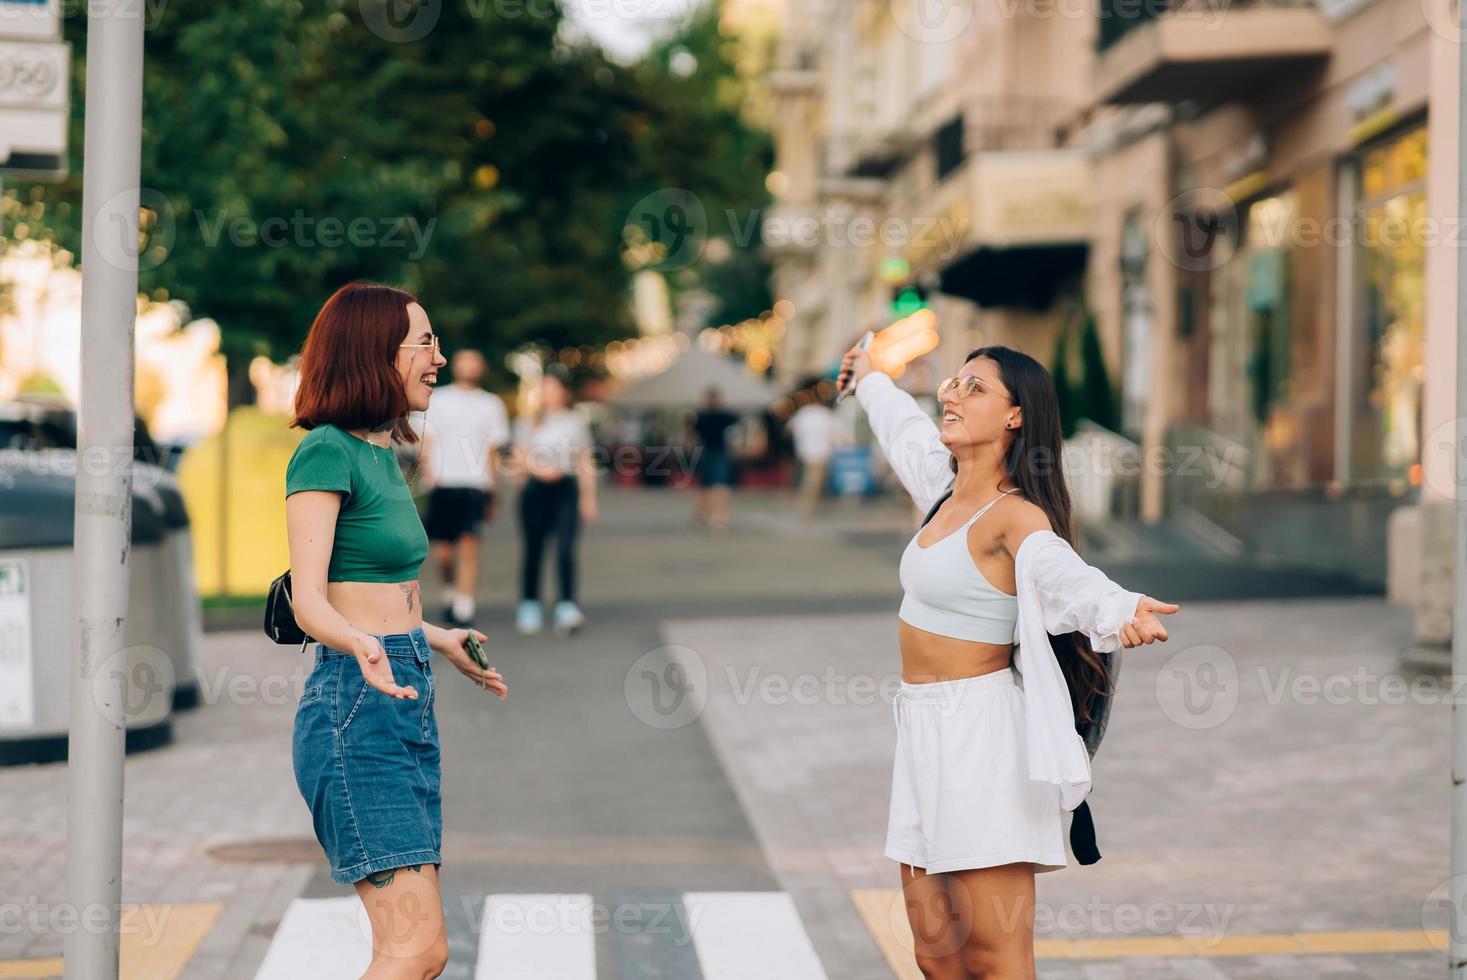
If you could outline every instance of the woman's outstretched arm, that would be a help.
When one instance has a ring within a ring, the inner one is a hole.
[[[920,509],[926,511],[944,494],[952,483],[951,454],[941,441],[936,424],[908,393],[897,388],[889,376],[870,367],[867,352],[854,350],[846,355],[846,369],[854,371],[856,379],[855,396],[865,412],[882,451],[900,481]]]

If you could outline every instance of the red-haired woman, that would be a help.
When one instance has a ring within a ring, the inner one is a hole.
[[[440,760],[431,660],[434,651],[489,692],[508,697],[499,671],[479,669],[466,651],[467,629],[442,629],[422,619],[419,570],[428,553],[427,537],[393,449],[393,441],[416,442],[405,416],[427,408],[439,367],[446,363],[424,308],[407,292],[383,284],[353,283],[331,295],[314,320],[302,351],[293,425],[307,430],[286,471],[286,507],[295,618],[316,641],[315,662],[297,709],[293,738],[294,771],[335,882],[354,885],[372,924],[373,957],[366,978],[438,977],[449,955],[439,890],[441,831]]]
[[[1091,787],[1090,749],[1099,741],[1112,681],[1110,653],[1169,638],[1160,617],[1179,607],[1121,588],[1074,553],[1070,502],[1061,466],[1061,428],[1057,393],[1050,374],[1029,356],[1000,345],[970,352],[958,373],[938,387],[943,411],[940,427],[857,347],[845,354],[843,368],[890,464],[928,519],[902,555],[899,575],[905,594],[898,616],[902,682],[893,703],[897,737],[885,854],[899,863],[918,967],[925,978],[1034,980],[1035,874],[1066,866],[1062,814],[1074,810],[1070,839],[1081,864],[1097,860],[1085,798]]]

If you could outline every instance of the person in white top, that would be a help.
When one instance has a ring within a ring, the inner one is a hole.
[[[809,400],[793,414],[787,423],[794,442],[795,453],[800,465],[800,480],[798,498],[799,509],[806,516],[813,514],[822,496],[831,457],[834,453],[836,436],[836,422],[834,413],[825,400],[821,398],[816,387],[803,396]]]
[[[508,413],[502,399],[481,387],[486,364],[478,350],[459,350],[451,360],[452,384],[436,389],[425,417],[420,480],[430,491],[424,527],[432,544],[432,556],[441,573],[444,590],[445,618],[460,626],[470,626],[474,617],[479,565],[479,526],[492,518],[498,453],[511,440]]]
[[[1084,798],[1091,788],[1090,752],[1099,739],[1114,678],[1116,650],[1168,639],[1159,615],[1178,612],[1178,606],[1122,589],[1074,553],[1071,508],[1062,468],[1058,397],[1048,372],[1028,355],[996,346],[977,349],[941,387],[941,427],[855,347],[844,356],[841,381],[849,381],[894,472],[928,518],[903,555],[899,576],[906,594],[898,616],[901,684],[893,703],[897,737],[885,855],[898,861],[918,969],[926,977],[1034,979],[1035,873],[1066,866],[1062,814],[1074,811],[1070,839],[1081,864],[1099,859]]]
[[[554,363],[545,370],[532,410],[517,420],[515,428],[515,468],[523,477],[519,506],[523,543],[521,597],[516,616],[516,629],[524,635],[538,633],[543,627],[544,618],[540,597],[543,553],[549,537],[556,538],[559,599],[554,612],[554,630],[565,636],[582,627],[586,618],[576,602],[577,553],[576,540],[582,524],[592,524],[597,518],[596,486],[591,434],[586,418],[574,408],[569,373]]]

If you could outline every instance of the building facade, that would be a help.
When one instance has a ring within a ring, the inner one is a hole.
[[[902,304],[921,300],[937,314],[942,344],[914,373],[924,379],[960,363],[966,351],[985,343],[1007,343],[1047,359],[1060,325],[1081,300],[1090,223],[1088,164],[1078,134],[1087,77],[1072,66],[1088,57],[1089,45],[1079,24],[1040,17],[1007,16],[1000,5],[945,5],[934,20],[926,0],[816,2],[789,7],[776,70],[767,78],[775,99],[776,203],[763,225],[764,239],[775,259],[775,291],[796,309],[781,361],[784,381],[827,372],[863,331],[888,325],[902,315]]]
[[[1056,333],[1082,309],[1093,315],[1121,404],[1115,428],[1145,451],[1138,510],[1147,522],[1178,518],[1240,548],[1349,574],[1416,602],[1439,576],[1442,502],[1450,499],[1456,320],[1456,43],[1446,0],[1249,0],[1243,3],[1017,0],[944,5],[948,20],[923,21],[923,6],[853,2],[790,7],[772,88],[777,97],[778,203],[771,219],[835,210],[872,219],[962,229],[937,246],[847,248],[827,234],[773,246],[777,294],[794,302],[786,371],[825,367],[864,328],[882,323],[891,288],[915,283],[938,314],[944,367],[981,341],[1010,344],[1049,364]]]

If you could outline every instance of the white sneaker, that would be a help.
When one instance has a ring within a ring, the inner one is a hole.
[[[541,632],[544,625],[541,603],[537,600],[523,600],[518,604],[515,623],[517,632],[523,635],[531,635]]]
[[[575,603],[570,601],[561,601],[556,605],[554,613],[554,629],[557,634],[563,636],[568,636],[584,625],[585,617],[583,613]]]

